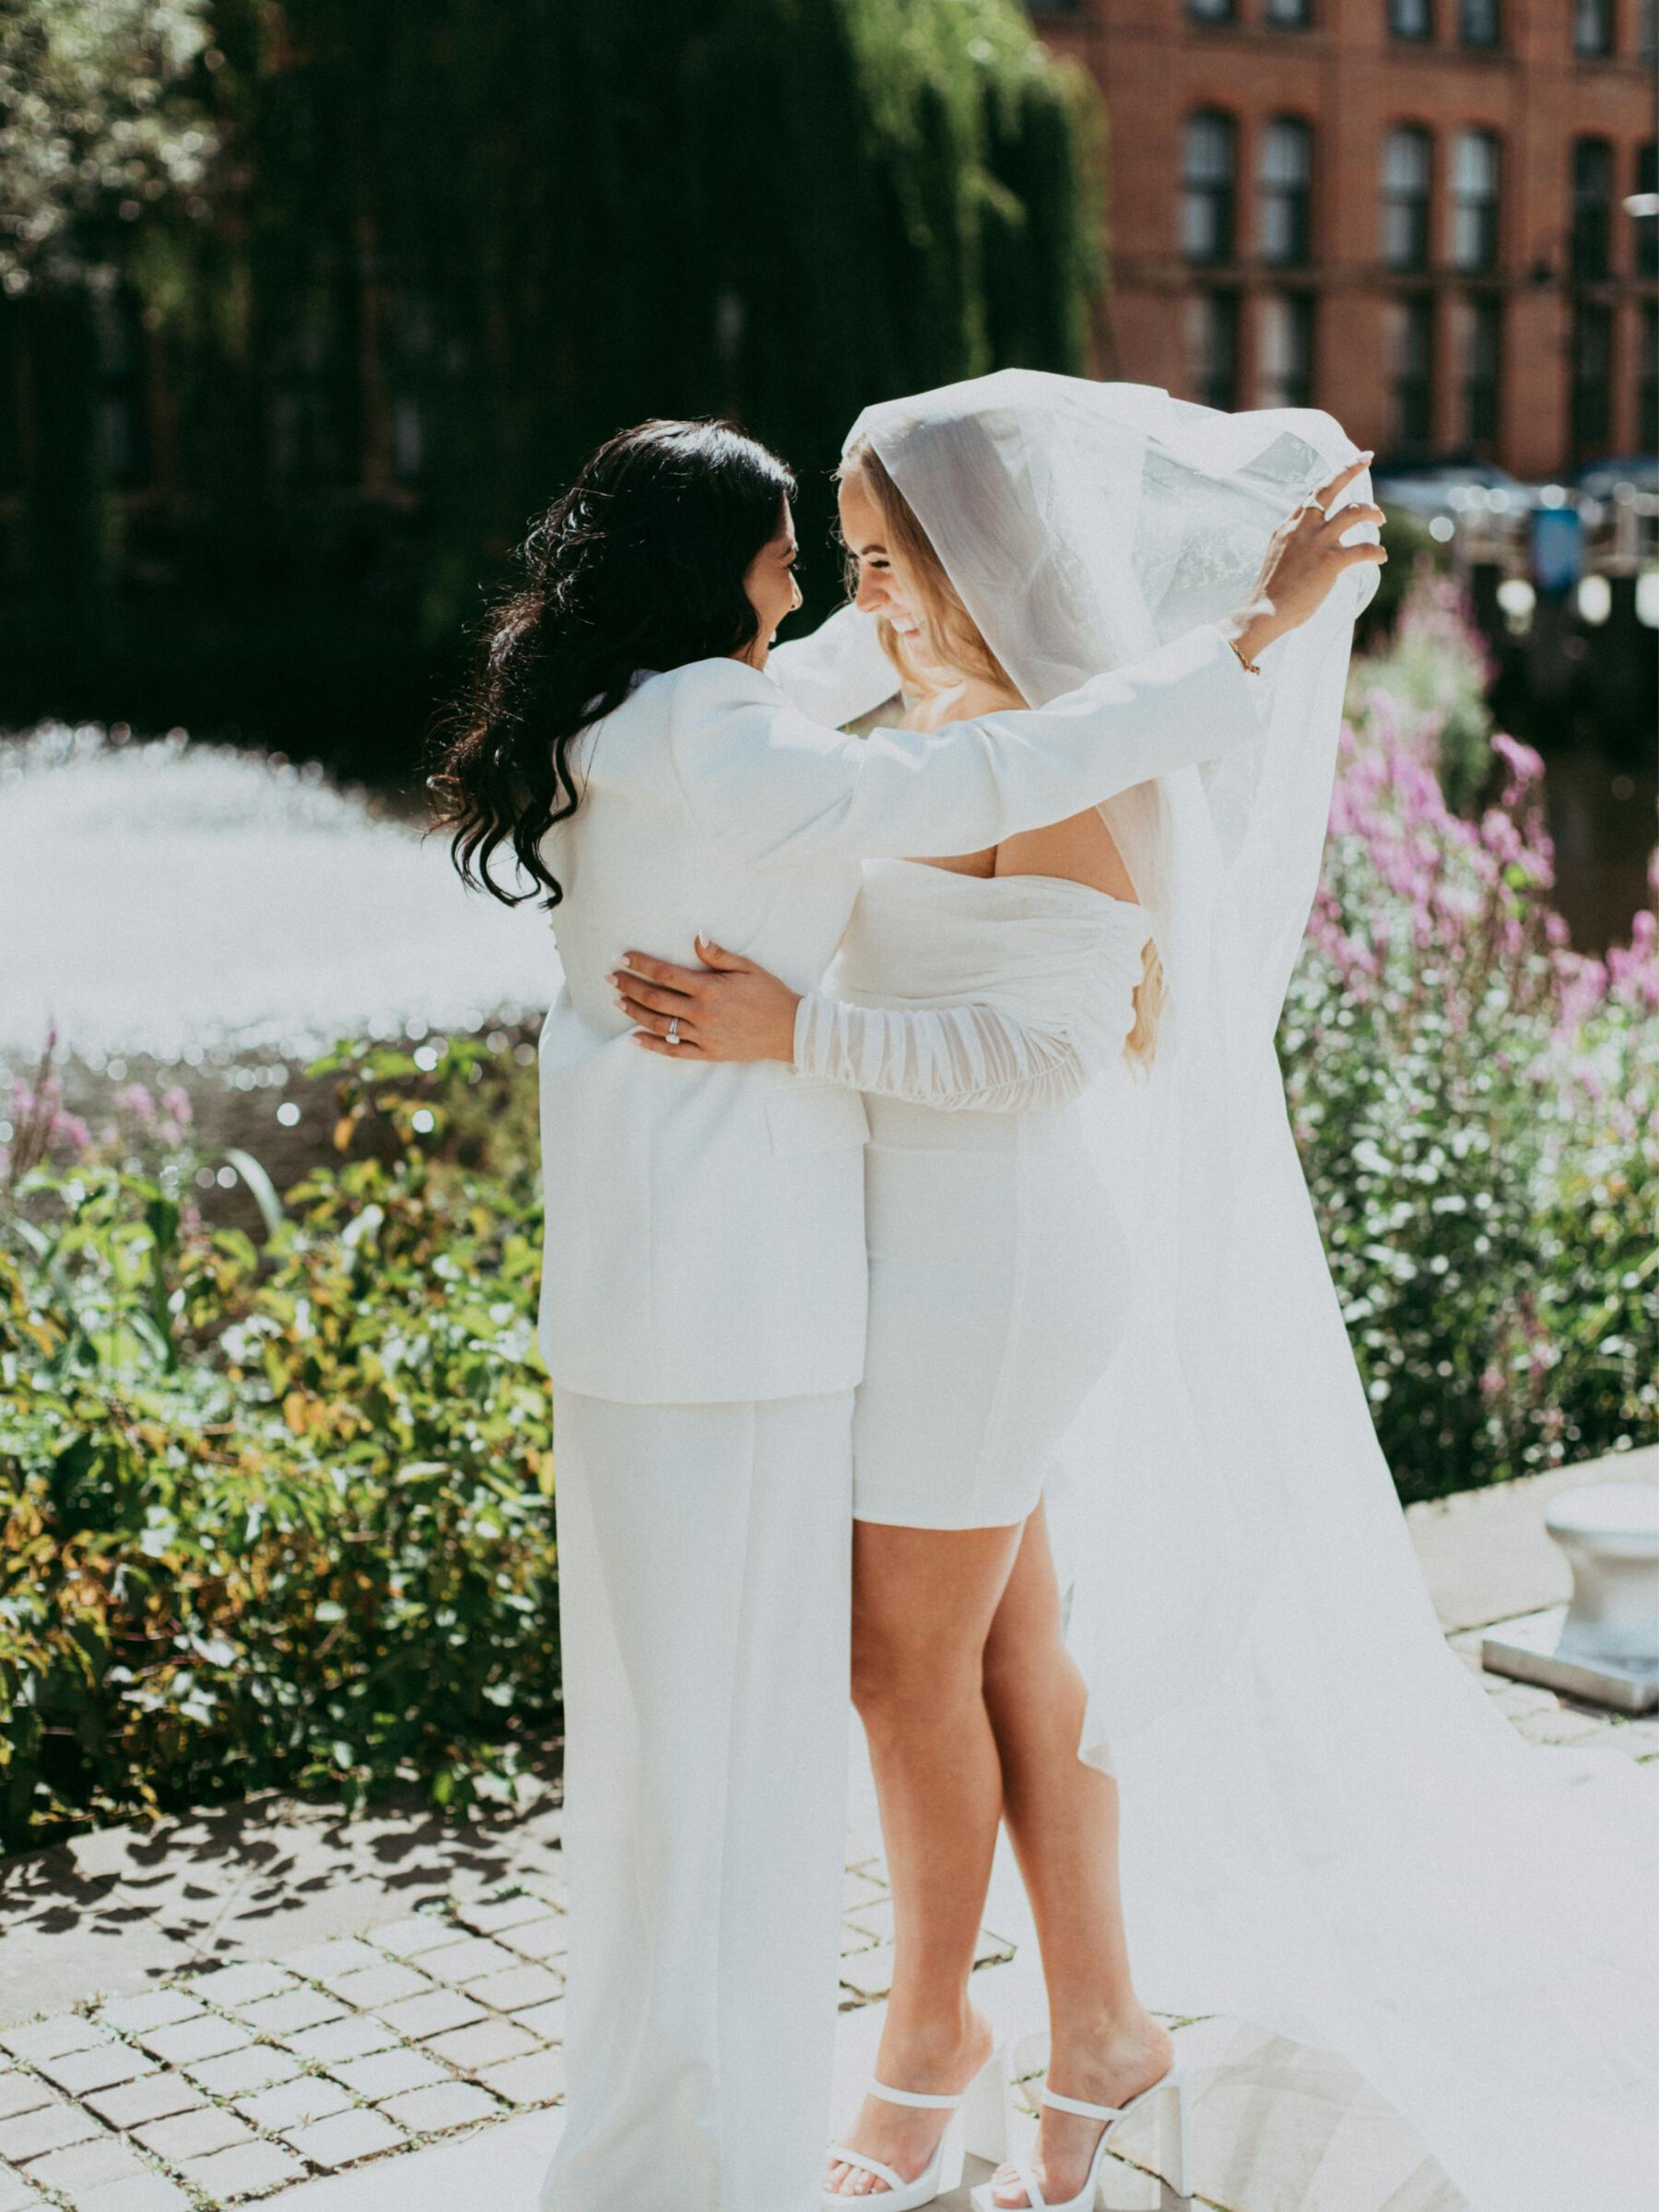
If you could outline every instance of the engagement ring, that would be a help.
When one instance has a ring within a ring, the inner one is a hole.
[[[680,1041],[678,1017],[670,1019],[665,1035],[665,1041],[671,1046],[677,1046]]]

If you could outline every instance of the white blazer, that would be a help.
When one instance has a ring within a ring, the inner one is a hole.
[[[541,1033],[541,1122],[547,1221],[539,1341],[555,1385],[594,1396],[654,1404],[768,1399],[850,1390],[862,1378],[865,1319],[862,1099],[777,1063],[677,1065],[637,1047],[606,978],[629,948],[693,965],[698,933],[759,961],[800,991],[818,985],[851,916],[865,857],[954,855],[1067,817],[1148,778],[1214,757],[1260,732],[1248,678],[1220,631],[1207,627],[1037,712],[1000,713],[930,734],[879,730],[862,741],[806,718],[774,677],[726,658],[650,677],[572,748],[582,800],[542,848],[565,893],[553,916],[565,982]]]

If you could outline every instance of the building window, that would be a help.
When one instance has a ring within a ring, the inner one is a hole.
[[[1637,14],[1637,44],[1638,57],[1644,62],[1652,63],[1659,59],[1659,0],[1639,0]]]
[[[1579,458],[1596,458],[1606,452],[1610,430],[1611,390],[1612,316],[1610,308],[1600,302],[1580,301],[1574,309],[1571,361],[1571,441]]]
[[[1487,273],[1497,266],[1500,156],[1497,134],[1478,129],[1458,132],[1453,143],[1452,164],[1452,263],[1458,270]]]
[[[1388,0],[1388,26],[1390,36],[1395,40],[1423,41],[1430,40],[1433,34],[1432,0]]]
[[[1199,22],[1230,22],[1235,13],[1233,0],[1186,0],[1188,17]]]
[[[1391,302],[1394,441],[1396,453],[1405,457],[1424,452],[1431,441],[1434,303],[1427,295],[1398,299]]]
[[[1312,135],[1309,124],[1297,118],[1277,118],[1268,124],[1261,136],[1259,160],[1260,201],[1260,249],[1265,259],[1279,265],[1302,265],[1311,258],[1311,202]]]
[[[1207,110],[1188,117],[1183,140],[1182,246],[1187,258],[1200,263],[1230,260],[1233,251],[1237,126],[1230,115]]]
[[[1490,48],[1501,43],[1501,23],[1500,0],[1460,0],[1459,21],[1459,39],[1465,46]]]
[[[1475,296],[1459,302],[1460,317],[1458,371],[1463,409],[1463,441],[1477,452],[1490,451],[1498,440],[1501,350],[1501,304],[1495,297]]]
[[[1309,28],[1312,20],[1311,0],[1265,0],[1265,19],[1270,26],[1279,28]]]
[[[1254,405],[1263,407],[1304,407],[1312,405],[1314,301],[1306,294],[1266,294],[1259,300],[1257,329],[1257,396]]]
[[[1659,303],[1645,301],[1641,309],[1638,397],[1638,441],[1641,453],[1651,454],[1659,451]]]
[[[1188,388],[1197,402],[1230,412],[1239,405],[1238,381],[1240,297],[1231,291],[1196,294],[1188,300],[1185,314]]]
[[[1633,218],[1635,269],[1639,276],[1652,278],[1659,275],[1659,208]],[[1659,193],[1659,143],[1650,140],[1638,147],[1635,166],[1635,192],[1652,201]]]
[[[1400,125],[1390,130],[1384,137],[1382,160],[1382,253],[1386,265],[1397,269],[1419,269],[1427,266],[1429,248],[1430,190],[1431,159],[1430,132],[1418,125]]]
[[[1585,59],[1609,56],[1613,50],[1614,18],[1613,0],[1573,0],[1573,47],[1576,54]]]
[[[1609,274],[1613,160],[1612,147],[1606,139],[1585,137],[1573,142],[1571,163],[1572,206],[1571,272],[1575,278],[1594,281]]]

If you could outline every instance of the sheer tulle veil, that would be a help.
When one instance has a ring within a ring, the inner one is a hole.
[[[1138,1980],[1160,2008],[1240,2015],[1347,2058],[1407,2119],[1462,2197],[1484,2212],[1652,2212],[1656,1871],[1651,1771],[1525,1747],[1443,1643],[1416,1564],[1340,1318],[1287,1119],[1273,1035],[1318,878],[1354,618],[1375,571],[1351,571],[1317,618],[1264,655],[1261,739],[1242,756],[1135,788],[1105,809],[1162,953],[1169,992],[1152,1074],[1106,1077],[1085,1100],[1097,1156],[1133,1236],[1135,1322],[1065,1443],[1048,1491],[1075,1651],[1090,1689],[1082,1756],[1120,1778],[1125,1896]],[[1357,454],[1335,420],[1310,409],[1224,415],[1140,387],[1014,371],[867,409],[847,441],[872,443],[929,535],[964,602],[1026,699],[1036,705],[1221,613],[1245,596],[1271,530],[1300,497]],[[825,660],[868,651],[845,617],[820,634]],[[1302,2201],[1351,2212],[1336,2181]],[[1389,2202],[1451,2206],[1445,2188]]]

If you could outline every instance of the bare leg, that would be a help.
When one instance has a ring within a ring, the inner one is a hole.
[[[1002,1772],[982,1692],[982,1665],[986,1638],[1020,1543],[1019,1527],[939,1531],[854,1523],[852,1688],[869,1739],[894,1897],[897,1951],[895,1977],[877,2062],[878,2077],[899,2088],[950,2095],[963,2088],[991,2053],[992,2033],[968,2002],[967,1986],[988,1882],[1002,1803]],[[928,2163],[948,2116],[900,2107],[867,2098],[848,2140],[911,2180]],[[880,2179],[838,2162],[831,2165],[828,2186],[851,2197],[886,2193]]]
[[[1123,1920],[1118,1869],[1117,1784],[1078,1758],[1086,1704],[1084,1681],[1063,1642],[1061,1605],[1041,1506],[1027,1522],[1019,1551],[992,1624],[983,1659],[984,1697],[1000,1756],[1006,1821],[1036,1923],[1049,1999],[1051,2036],[1050,2086],[1059,2093],[1095,2103],[1120,2104],[1160,2078],[1174,2056],[1171,2038],[1143,2009],[1133,1986]],[[1098,2122],[1045,2110],[1039,2139],[1035,2173],[1045,2196],[1062,2201],[1080,2190],[1100,2131]],[[1014,2207],[1026,2202],[1018,2181],[1004,2189],[995,2194]]]

